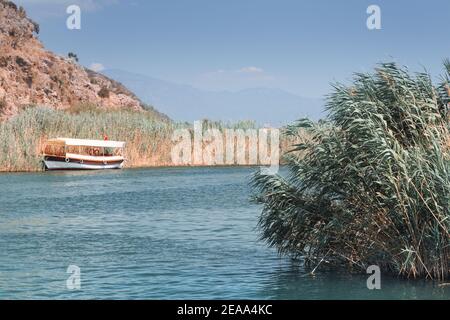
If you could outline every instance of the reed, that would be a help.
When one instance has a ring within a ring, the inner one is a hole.
[[[41,170],[41,161],[40,152],[42,144],[47,138],[64,137],[73,137],[89,139],[102,139],[105,133],[111,140],[122,140],[127,141],[127,166],[163,165],[170,162],[170,152],[166,152],[165,148],[170,148],[171,135],[174,129],[181,125],[169,121],[163,120],[151,112],[143,111],[119,110],[107,110],[91,106],[85,105],[75,107],[65,111],[51,109],[44,107],[31,107],[27,108],[9,120],[0,123],[0,171],[34,171]]]
[[[186,123],[177,123],[170,120],[164,115],[151,108],[145,111],[117,109],[106,109],[89,104],[79,104],[64,110],[56,110],[49,108],[37,106],[31,106],[23,109],[20,113],[6,121],[0,122],[0,171],[42,171],[41,152],[43,144],[48,138],[65,137],[72,137],[84,139],[102,139],[105,134],[112,140],[126,141],[126,167],[142,167],[171,166],[175,165],[171,158],[171,151],[173,146],[172,135],[175,129],[188,129],[192,134],[193,130],[192,124]],[[219,129],[222,133],[226,129],[259,129],[253,121],[226,122],[202,120],[202,127],[204,131],[212,128]],[[290,145],[287,141],[282,141],[282,149]],[[202,162],[192,165],[209,165]]]
[[[329,115],[327,122],[319,124],[303,119],[286,129],[286,134],[295,136],[299,129],[307,130],[311,136],[308,141],[294,145],[285,158],[288,174],[271,176],[258,171],[251,180],[255,191],[254,200],[263,206],[259,224],[262,238],[281,253],[304,258],[307,266],[317,266],[323,259],[336,266],[346,266],[363,271],[370,265],[378,265],[383,271],[414,278],[448,279],[450,274],[450,193],[448,123],[450,61],[445,61],[446,72],[440,84],[435,86],[427,73],[410,74],[406,68],[401,68],[392,63],[380,64],[372,74],[356,74],[351,86],[337,84],[327,100]]]

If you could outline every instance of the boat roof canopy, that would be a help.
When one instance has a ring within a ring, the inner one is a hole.
[[[69,146],[82,146],[99,147],[118,148],[122,148],[125,146],[125,142],[120,141],[100,140],[77,139],[67,138],[57,138],[55,139],[51,139],[46,142],[51,143],[60,144],[64,145]]]

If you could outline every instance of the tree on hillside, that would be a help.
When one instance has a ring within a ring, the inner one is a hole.
[[[78,58],[77,54],[73,53],[74,52],[69,52],[68,55],[69,59],[70,59],[78,63],[79,62],[79,58]]]

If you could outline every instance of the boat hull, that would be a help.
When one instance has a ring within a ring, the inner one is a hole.
[[[46,169],[49,170],[94,170],[117,169],[121,169],[123,166],[123,161],[120,161],[112,163],[88,163],[77,161],[72,160],[67,162],[68,161],[48,160],[43,160]]]

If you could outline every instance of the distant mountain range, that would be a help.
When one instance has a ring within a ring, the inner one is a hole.
[[[101,72],[109,77],[121,83],[134,93],[144,102],[153,106],[173,119],[179,121],[192,121],[204,119],[229,121],[248,120],[253,120],[260,124],[281,125],[289,123],[299,118],[307,116],[315,120],[324,117],[323,101],[319,99],[305,98],[280,89],[262,88],[247,89],[235,92],[227,91],[209,91],[198,89],[188,85],[177,84],[147,76],[114,69]]]

